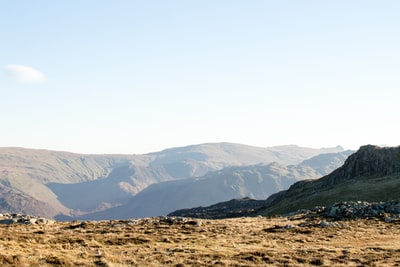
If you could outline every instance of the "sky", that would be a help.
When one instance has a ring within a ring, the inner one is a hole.
[[[366,144],[399,146],[400,126],[400,1],[341,0],[333,1],[307,0],[252,1],[224,0],[148,0],[144,1],[126,0],[63,0],[16,0],[0,2],[0,147],[12,146],[100,154],[140,154],[172,147],[213,142],[231,142],[264,147],[293,144],[316,148],[340,145],[347,149],[355,149]]]

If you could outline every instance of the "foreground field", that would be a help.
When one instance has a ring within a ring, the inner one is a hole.
[[[361,219],[348,221],[330,222],[320,218],[281,217],[275,218],[263,218],[259,217],[218,220],[195,220],[179,218],[161,218],[117,221],[56,223],[50,225],[42,224],[26,225],[22,224],[0,225],[0,266],[212,266],[358,266],[400,266],[400,221],[396,219],[385,220],[381,219]]]

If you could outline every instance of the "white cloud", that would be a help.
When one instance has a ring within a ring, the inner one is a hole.
[[[31,67],[22,65],[12,64],[13,65],[8,65],[4,68],[7,74],[12,78],[20,82],[25,83],[40,83],[45,81],[46,77],[43,73],[38,70]]]

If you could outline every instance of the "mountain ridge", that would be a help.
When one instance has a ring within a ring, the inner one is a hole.
[[[89,220],[96,220],[108,218],[131,218],[150,217],[164,215],[179,209],[202,206],[207,206],[219,202],[246,197],[254,199],[264,199],[276,192],[287,188],[295,182],[303,179],[318,178],[325,174],[327,168],[321,168],[321,174],[306,164],[312,162],[321,157],[325,158],[324,163],[333,169],[343,164],[344,161],[352,151],[346,151],[341,153],[322,154],[314,157],[297,165],[291,165],[285,166],[275,162],[267,164],[259,164],[247,166],[233,166],[224,168],[224,169],[208,173],[204,176],[193,179],[187,179],[168,181],[151,185],[140,192],[124,205],[106,210],[98,213],[89,214],[79,218]],[[328,162],[334,162],[331,166]],[[327,158],[332,159],[327,162]]]
[[[29,197],[42,203],[48,203],[40,210],[47,210],[46,214],[36,214],[52,218],[58,214],[69,216],[78,213],[86,213],[121,205],[132,197],[151,184],[155,183],[203,176],[209,172],[219,170],[225,167],[236,165],[242,166],[279,161],[283,164],[296,163],[324,152],[334,152],[342,149],[338,147],[319,150],[294,146],[284,146],[269,148],[261,148],[231,143],[208,143],[176,148],[141,155],[95,154],[82,154],[60,151],[53,151],[44,149],[6,148],[0,148],[0,184],[8,188],[14,189]],[[86,202],[80,207],[80,202]],[[107,189],[113,190],[108,194]]]

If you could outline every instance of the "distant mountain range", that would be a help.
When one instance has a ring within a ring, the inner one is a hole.
[[[264,148],[228,143],[210,143],[170,149],[158,152],[140,155],[86,155],[64,152],[18,148],[0,148],[0,212],[20,212],[52,218],[66,219],[96,217],[107,219],[116,215],[126,217],[138,217],[150,215],[161,215],[182,207],[182,203],[187,207],[206,205],[238,196],[247,196],[257,198],[264,198],[280,190],[285,189],[291,184],[302,179],[317,178],[340,166],[350,153],[344,151],[341,147],[318,149],[305,148],[296,146],[284,146]]]
[[[287,213],[302,209],[308,209],[318,206],[325,206],[330,205],[336,202],[349,201],[368,201],[373,202],[386,201],[394,199],[400,199],[400,147],[384,148],[376,146],[368,145],[362,147],[355,153],[349,156],[343,165],[327,175],[319,179],[298,181],[287,189],[274,194],[265,200],[254,200],[250,199],[232,200],[227,202],[223,202],[207,207],[200,207],[189,209],[178,210],[170,214],[176,216],[184,216],[208,218],[219,218],[240,216],[244,214],[248,216],[260,215],[267,216]]]
[[[103,219],[124,219],[134,217],[148,217],[168,214],[177,209],[210,205],[219,202],[236,198],[249,197],[255,199],[265,199],[272,194],[285,189],[297,181],[307,179],[315,179],[320,177],[340,166],[351,152],[346,150],[345,152],[324,154],[319,155],[296,165],[285,165],[277,163],[261,164],[246,166],[239,166],[227,167],[221,170],[210,172],[201,177],[163,182],[153,184],[143,190],[137,194],[126,204],[100,212],[86,215],[82,219],[98,220]]]

